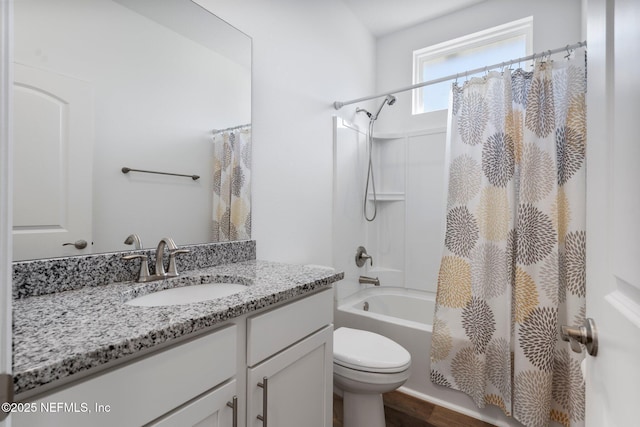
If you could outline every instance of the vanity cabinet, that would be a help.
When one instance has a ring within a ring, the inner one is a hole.
[[[330,427],[332,423],[332,326],[327,326],[316,333],[253,368],[248,368],[247,383],[247,404],[248,410],[247,427],[275,426],[280,427]]]
[[[332,388],[333,360],[332,339],[333,335],[332,316],[332,293],[325,291],[288,305],[249,318],[247,322],[247,362],[249,366],[247,374],[247,427],[275,426],[280,427],[330,427],[332,423]]]
[[[236,325],[229,325],[206,335],[194,338],[182,344],[140,358],[103,373],[80,380],[36,399],[26,402],[32,411],[12,414],[12,427],[49,427],[53,426],[82,427],[140,426],[148,423],[234,377],[238,369],[236,352],[238,331]]]
[[[331,290],[325,290],[251,315],[240,316],[221,325],[218,329],[71,383],[22,402],[37,409],[31,413],[12,413],[12,426],[17,427],[135,426],[178,427],[198,426],[235,427],[332,427],[332,338],[333,294]]]

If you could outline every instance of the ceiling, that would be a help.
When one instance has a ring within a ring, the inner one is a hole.
[[[376,38],[438,17],[481,2],[486,0],[360,0],[342,0],[346,4],[372,33]]]

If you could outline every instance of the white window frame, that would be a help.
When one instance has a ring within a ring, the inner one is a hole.
[[[418,84],[423,82],[422,77],[422,71],[425,63],[439,57],[448,56],[470,49],[524,35],[526,50],[525,56],[530,56],[533,52],[533,15],[525,18],[514,21],[451,40],[424,48],[413,51],[413,84]],[[426,112],[422,111],[423,105],[423,93],[422,88],[412,90],[412,115],[429,113],[433,111]],[[459,70],[462,74],[465,70]]]

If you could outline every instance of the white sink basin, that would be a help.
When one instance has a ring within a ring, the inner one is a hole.
[[[136,306],[164,306],[186,304],[211,300],[231,295],[246,290],[248,286],[232,283],[211,283],[209,284],[202,284],[179,287],[162,290],[138,297],[128,301],[124,304]]]

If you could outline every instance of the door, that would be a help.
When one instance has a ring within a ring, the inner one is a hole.
[[[638,78],[640,67],[640,30],[637,24],[640,20],[640,3],[636,0],[588,0],[588,86],[587,221],[587,315],[595,320],[598,329],[599,347],[597,356],[587,358],[587,388],[586,419],[588,427],[623,427],[640,425],[637,412],[640,378],[640,167],[640,146],[638,138],[640,111],[640,85]]]
[[[14,86],[13,115],[14,133],[13,218],[14,260],[55,257],[90,253],[91,241],[93,138],[93,100],[91,87],[88,83],[48,71],[19,64],[14,64]],[[88,242],[84,248],[81,242],[73,244],[78,241]]]
[[[12,371],[12,360],[11,343],[12,339],[11,288],[12,273],[11,254],[11,215],[10,208],[12,174],[11,169],[11,135],[12,131],[10,109],[12,86],[11,75],[12,71],[11,42],[12,2],[0,1],[0,404],[9,397],[5,395],[13,384],[9,376]],[[10,427],[10,422],[0,408],[0,427]]]
[[[333,355],[332,344],[333,326],[330,325],[267,360],[248,370],[247,401],[247,427],[262,427],[263,425],[281,427],[332,427],[332,395]]]

